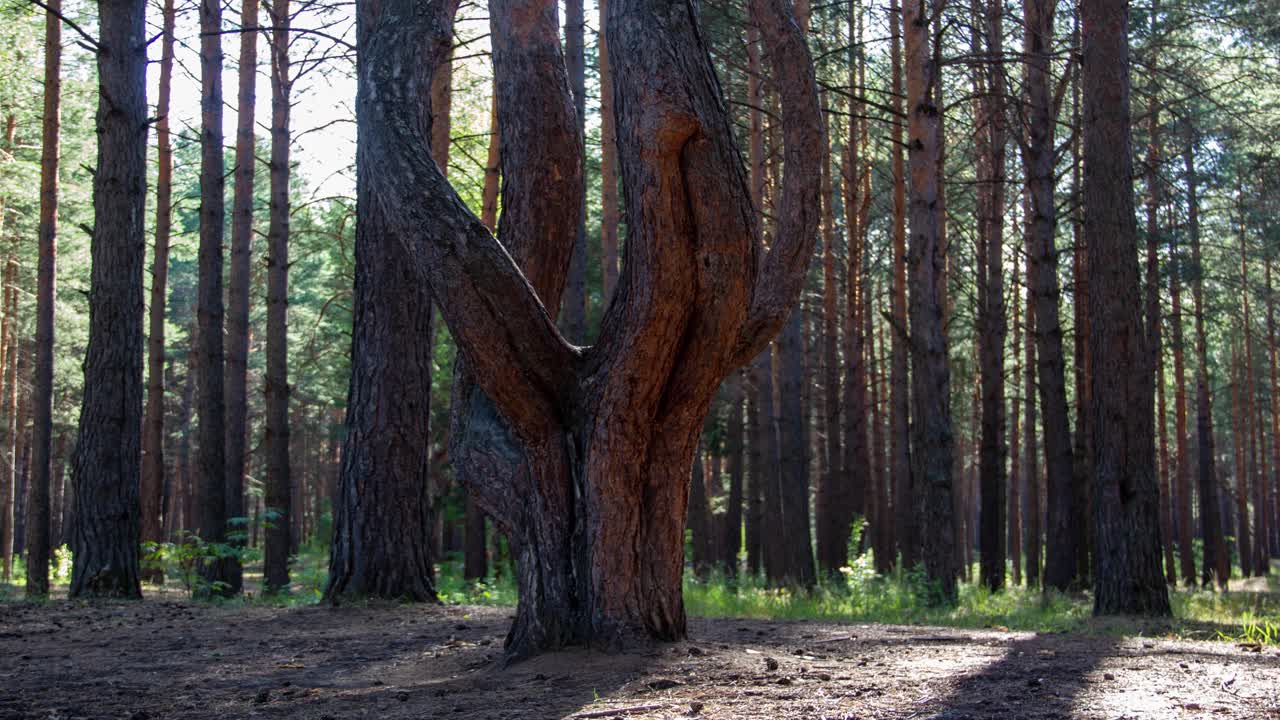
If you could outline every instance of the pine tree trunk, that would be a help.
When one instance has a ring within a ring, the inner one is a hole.
[[[982,399],[979,472],[982,489],[982,507],[980,515],[981,582],[993,591],[1004,588],[1006,561],[1006,509],[1010,495],[1006,475],[1005,419],[1004,414],[1004,347],[1006,332],[1003,285],[1003,251],[1005,158],[1004,70],[999,61],[1003,52],[1003,10],[999,0],[993,0],[984,7],[978,2],[973,18],[981,31],[975,29],[974,51],[991,57],[977,73],[975,90],[979,118],[976,130],[978,153],[978,237],[977,258],[978,326],[980,334],[978,346]]]
[[[737,371],[726,381],[728,412],[725,446],[727,457],[727,471],[729,478],[729,488],[719,547],[719,564],[728,577],[735,577],[738,572],[738,558],[741,549],[743,518],[744,434],[743,407],[744,399],[743,372]]]
[[[0,562],[3,566],[3,578],[6,583],[12,579],[14,551],[16,536],[16,452],[17,358],[17,292],[15,287],[17,270],[16,260],[11,252],[5,261],[3,288],[3,327],[0,369],[3,373],[2,393],[0,399],[4,406],[5,429],[1,460],[3,464],[0,477]]]
[[[904,21],[900,0],[891,0],[892,41],[891,46],[892,80],[891,86],[892,106],[896,120],[892,130],[893,216],[892,361],[889,373],[889,467],[892,486],[895,546],[905,568],[913,568],[919,558],[919,543],[909,437],[908,356],[906,343],[908,330],[907,311],[907,244],[906,172],[903,151],[905,145],[903,131],[907,118],[904,101],[902,46]]]
[[[264,590],[271,592],[287,588],[289,581],[289,538],[287,532],[290,516],[302,509],[291,504],[292,471],[290,461],[290,388],[288,380],[288,288],[290,225],[290,115],[292,79],[290,75],[289,40],[290,0],[274,0],[272,23],[272,100],[269,229],[267,243],[267,318],[264,445],[266,458],[266,483],[265,502],[271,524],[267,527],[264,551]]]
[[[912,372],[913,421],[911,425],[911,496],[921,509],[919,547],[927,575],[935,585],[932,600],[945,603],[955,602],[957,566],[952,546],[954,534],[954,513],[952,493],[952,464],[953,442],[950,408],[950,374],[943,318],[944,297],[938,280],[943,270],[943,251],[939,239],[942,221],[938,200],[940,185],[938,166],[941,112],[930,90],[940,79],[940,67],[933,42],[932,24],[938,21],[935,7],[927,10],[923,0],[910,0],[903,5],[904,43],[908,138],[910,173],[910,247],[911,289],[909,311]],[[901,543],[906,548],[915,543]]]
[[[1196,337],[1197,374],[1196,378],[1197,414],[1196,420],[1198,468],[1198,485],[1204,550],[1200,584],[1208,586],[1215,578],[1219,588],[1225,590],[1230,577],[1229,555],[1226,547],[1215,459],[1215,451],[1206,332],[1204,319],[1203,268],[1199,232],[1198,174],[1195,165],[1195,133],[1188,125],[1183,152],[1183,160],[1187,190],[1187,231],[1191,243],[1193,318]]]
[[[1270,529],[1270,538],[1264,549],[1265,571],[1270,571],[1272,553],[1276,551],[1280,536],[1280,487],[1272,487],[1273,482],[1280,476],[1280,394],[1273,390],[1278,387],[1277,338],[1276,332],[1275,305],[1272,282],[1272,256],[1268,254],[1265,262],[1266,274],[1267,322],[1267,335],[1269,375],[1271,388],[1272,444],[1271,481],[1264,483],[1264,492],[1262,500]]]
[[[156,116],[157,163],[155,236],[148,318],[147,357],[147,388],[142,440],[141,506],[142,542],[160,542],[165,538],[164,524],[171,524],[168,513],[161,502],[166,478],[164,453],[165,337],[170,237],[172,228],[172,187],[173,159],[170,118],[170,102],[174,56],[176,14],[173,0],[164,0],[162,15],[161,61]],[[158,569],[150,574],[149,581],[162,580],[162,573]]]
[[[84,364],[85,382],[72,474],[73,504],[72,550],[74,559],[70,597],[140,597],[138,551],[140,538],[139,497],[143,383],[142,372],[143,266],[145,251],[143,214],[146,191],[146,53],[145,2],[141,0],[100,0],[99,104],[97,170],[95,174],[89,337]]]
[[[1023,463],[1027,489],[1025,537],[1028,586],[1048,585],[1042,578],[1041,560],[1043,543],[1042,519],[1046,514],[1041,513],[1042,497],[1048,494],[1042,492],[1037,427],[1037,347],[1035,331],[1037,319],[1035,313],[1034,297],[1028,292],[1025,314],[1024,367],[1023,399],[1025,411],[1023,450],[1024,454]],[[1034,276],[1036,261],[1028,254],[1026,264],[1026,272],[1029,279]]]
[[[575,233],[575,239],[570,259],[562,321],[567,339],[577,344],[587,344],[587,253],[585,193],[579,192],[582,205]],[[584,0],[565,0],[565,59],[576,112],[578,134],[585,137],[586,100],[584,40]]]
[[[840,342],[838,301],[839,291],[836,274],[834,189],[831,175],[830,128],[829,123],[825,135],[822,171],[823,228],[823,290],[822,323],[823,377],[820,438],[825,439],[825,455],[815,502],[815,520],[817,535],[817,559],[820,570],[825,574],[835,576],[847,563],[851,522],[854,516],[850,474],[842,471],[841,399],[839,351]]]
[[[781,584],[811,587],[816,583],[810,527],[809,499],[810,468],[807,438],[807,418],[803,407],[806,367],[802,338],[804,314],[801,308],[796,308],[784,327],[778,343],[777,372],[778,376],[779,460],[777,479],[779,486],[779,533],[771,537],[781,538],[781,560],[780,575],[776,578]]]
[[[599,0],[599,28],[597,52],[600,94],[601,138],[601,158],[600,171],[602,191],[601,198],[601,246],[602,278],[602,302],[605,307],[609,305],[618,281],[619,242],[618,238],[619,210],[617,164],[617,139],[616,135],[612,71],[607,37],[603,31],[608,10],[608,0]],[[748,82],[755,82],[759,88],[758,75],[752,74]]]
[[[339,478],[326,601],[334,604],[369,597],[436,602],[431,535],[435,522],[430,489],[430,444],[421,439],[431,437],[429,424],[432,365],[432,316],[430,290],[416,279],[406,250],[370,189],[369,167],[358,150],[357,216],[352,371]],[[433,160],[448,158],[438,146],[446,132],[437,130],[444,119],[438,91],[425,111],[431,127]],[[436,51],[446,58],[450,49],[446,43]],[[449,9],[447,31],[451,32],[453,11]],[[357,23],[368,22],[361,14]]]
[[[250,336],[249,319],[252,257],[255,154],[255,135],[254,114],[256,94],[258,32],[242,31],[239,35],[240,42],[238,76],[237,119],[231,237],[225,361],[226,424],[226,512],[229,523],[245,517],[244,499],[247,435],[247,379]],[[241,28],[256,28],[258,24],[258,0],[243,0],[240,13]],[[232,525],[232,545],[242,545],[247,525]],[[234,566],[229,592],[239,592],[243,583],[242,573]]]
[[[1181,297],[1181,278],[1182,268],[1176,233],[1169,233],[1170,257],[1170,298],[1171,306],[1170,327],[1175,379],[1175,419],[1176,451],[1175,466],[1177,543],[1181,575],[1184,583],[1193,587],[1196,583],[1195,554],[1193,548],[1192,489],[1188,430],[1187,389]]]
[[[39,246],[36,311],[35,363],[31,401],[34,417],[32,436],[33,453],[26,528],[27,568],[26,594],[28,598],[44,596],[49,592],[49,564],[51,556],[51,506],[53,419],[54,313],[56,275],[59,147],[61,117],[61,20],[57,16],[61,11],[61,0],[51,0],[45,21],[45,63],[38,242]]]
[[[1023,369],[1022,308],[1028,305],[1021,301],[1021,291],[1017,289],[1017,283],[1013,282],[1012,322],[1013,328],[1010,349],[1013,359],[1013,368],[1009,384],[1013,391],[1008,399],[1008,411],[1011,419],[1008,426],[1009,466],[1009,495],[1008,514],[1009,518],[1008,539],[1014,574],[1014,585],[1020,584],[1022,577],[1019,566],[1023,563],[1024,529],[1030,521],[1030,513],[1035,511],[1026,498],[1030,483],[1024,480],[1023,461],[1021,451],[1022,429],[1021,414],[1023,398],[1021,397]],[[1039,581],[1039,553],[1033,562],[1029,552],[1026,558],[1026,581],[1029,588],[1037,588]],[[1016,279],[1017,265],[1014,270]]]
[[[199,536],[208,543],[224,543],[227,534],[226,427],[226,406],[224,388],[224,316],[223,281],[224,213],[223,105],[222,84],[223,54],[221,46],[221,4],[216,0],[200,0],[202,102],[199,269],[197,312],[199,327],[197,414],[199,425],[198,464],[201,482]],[[202,564],[201,574],[206,584],[200,592],[206,595],[229,595],[237,589],[238,563],[232,558],[218,558]]]
[[[1093,369],[1092,418],[1097,572],[1094,579],[1094,614],[1170,615],[1168,591],[1162,574],[1159,526],[1159,495],[1152,421],[1153,384],[1148,337],[1144,334],[1137,262],[1137,230],[1133,204],[1127,25],[1127,0],[1084,0],[1082,4],[1082,87],[1084,106],[1084,207],[1090,293],[1088,309],[1090,321],[1089,351]]]

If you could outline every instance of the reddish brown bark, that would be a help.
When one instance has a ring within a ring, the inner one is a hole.
[[[546,0],[502,1],[491,6],[504,168],[502,245],[468,213],[424,151],[418,84],[437,66],[447,41],[442,4],[393,0],[377,8],[360,3],[360,139],[364,173],[411,256],[415,272],[441,295],[441,310],[478,387],[462,400],[470,415],[462,436],[454,434],[454,463],[472,463],[465,476],[472,491],[511,539],[520,573],[520,602],[507,649],[511,658],[570,643],[615,644],[636,633],[670,640],[685,634],[680,587],[688,476],[700,427],[722,378],[759,352],[784,322],[799,291],[817,227],[817,178],[801,171],[787,175],[779,234],[766,256],[759,248],[749,196],[695,17],[684,4],[637,0],[611,3],[606,29],[616,72],[619,148],[630,221],[624,274],[603,321],[599,343],[586,351],[568,346],[550,320],[561,293],[576,214],[582,149],[560,54],[554,5]],[[802,39],[780,3],[757,0],[757,17],[780,74],[788,167],[817,167],[821,127],[812,66]],[[656,72],[645,58],[672,57],[682,73]],[[429,42],[425,53],[410,38]],[[569,203],[551,202],[563,192]]]

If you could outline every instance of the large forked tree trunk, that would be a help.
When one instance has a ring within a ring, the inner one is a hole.
[[[245,517],[244,486],[246,463],[248,405],[247,380],[250,333],[249,321],[252,251],[255,155],[255,112],[258,32],[251,29],[258,27],[258,0],[243,0],[240,15],[241,24],[239,56],[237,118],[235,157],[227,318],[225,378],[226,408],[226,502],[228,519]],[[235,527],[236,544],[244,544],[243,534],[249,528],[245,525]],[[242,582],[241,572],[233,571],[233,591],[238,591]]]
[[[33,447],[26,528],[27,572],[26,594],[28,598],[48,595],[51,527],[50,489],[52,482],[52,433],[54,341],[54,308],[56,273],[59,146],[61,112],[61,37],[60,0],[51,0],[46,16],[44,97],[41,162],[40,207],[38,239],[39,245],[35,363],[31,401],[33,417],[32,443]]]
[[[1026,140],[1022,152],[1029,202],[1027,226],[1031,302],[1035,312],[1034,333],[1030,324],[1027,329],[1035,339],[1037,364],[1034,374],[1038,385],[1044,432],[1043,437],[1046,463],[1047,537],[1044,585],[1065,591],[1074,579],[1078,551],[1075,532],[1073,462],[1066,387],[1063,335],[1059,312],[1058,252],[1055,246],[1057,209],[1055,202],[1055,126],[1058,108],[1051,82],[1055,4],[1049,0],[1024,0],[1024,46],[1028,109]]]
[[[143,215],[146,187],[146,37],[144,0],[100,0],[98,145],[97,170],[94,175],[94,241],[92,245],[89,339],[85,361],[85,386],[72,472],[74,503],[71,547],[74,559],[70,596],[141,597],[138,556],[140,533],[138,504],[142,423],[143,265],[145,250]]]
[[[560,336],[552,319],[563,287],[579,202],[582,149],[559,45],[555,6],[550,0],[498,0],[490,6],[503,152],[504,206],[500,243],[467,211],[427,153],[420,97],[449,44],[446,2],[392,0],[358,5],[360,184],[409,253],[417,279],[430,283],[475,384],[459,398],[453,458],[461,478],[510,539],[519,570],[520,602],[506,648],[509,659],[576,642],[610,646],[636,635],[675,640],[686,633],[681,587],[688,478],[699,431],[721,379],[756,355],[782,325],[799,293],[817,228],[821,124],[811,60],[794,20],[778,0],[755,0],[755,13],[781,82],[788,172],[778,235],[767,254],[760,248],[753,209],[707,52],[688,4],[658,0],[626,0],[611,2],[606,30],[614,63],[620,161],[628,212],[627,262],[595,347],[576,349]]]
[[[1170,614],[1169,598],[1161,567],[1161,543],[1152,413],[1152,371],[1143,324],[1137,256],[1137,228],[1134,212],[1129,101],[1129,51],[1126,32],[1128,0],[1084,0],[1082,4],[1082,76],[1084,107],[1084,203],[1090,289],[1089,306],[1090,329],[1089,348],[1093,369],[1092,418],[1097,569],[1094,580],[1095,614]]]
[[[289,581],[288,557],[290,545],[289,522],[294,513],[302,509],[292,507],[292,484],[289,444],[290,439],[288,365],[288,285],[290,222],[289,182],[291,85],[289,54],[290,0],[275,0],[272,10],[271,75],[272,101],[270,183],[270,201],[267,258],[267,322],[264,443],[266,458],[266,485],[265,502],[269,515],[264,552],[264,588],[269,592],[287,588]]]
[[[153,252],[152,279],[148,312],[147,363],[147,390],[142,441],[142,470],[141,483],[142,541],[159,542],[164,538],[162,515],[169,527],[174,527],[162,503],[165,474],[164,448],[165,336],[170,235],[172,227],[172,188],[173,156],[169,115],[175,40],[175,13],[174,0],[165,0],[162,12],[162,49],[156,113],[157,162],[155,240]],[[158,580],[163,577],[157,572],[152,578]]]
[[[952,491],[953,443],[950,407],[950,372],[943,316],[945,300],[939,280],[945,269],[940,238],[942,219],[939,202],[940,182],[938,167],[941,110],[936,104],[932,85],[940,80],[940,66],[933,36],[941,3],[926,5],[925,0],[908,0],[903,6],[908,148],[910,172],[909,215],[910,236],[908,264],[911,270],[910,317],[911,393],[913,404],[911,431],[911,495],[921,510],[919,517],[921,559],[934,586],[932,600],[947,603],[956,600],[957,563],[954,551],[954,511]]]

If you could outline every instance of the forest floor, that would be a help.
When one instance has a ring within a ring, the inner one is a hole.
[[[416,719],[662,718],[844,720],[874,718],[1280,718],[1280,646],[1177,640],[1159,626],[1096,627],[1088,633],[1042,633],[813,621],[691,619],[688,642],[640,647],[614,654],[580,651],[553,653],[502,670],[497,665],[511,608],[467,606],[266,607],[156,599],[130,603],[0,603],[0,720],[209,718]]]

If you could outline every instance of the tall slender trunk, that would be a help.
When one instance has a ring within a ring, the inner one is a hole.
[[[165,481],[164,427],[165,365],[165,336],[170,237],[172,228],[172,192],[173,154],[171,138],[170,107],[175,38],[175,13],[174,0],[164,0],[162,15],[161,61],[156,112],[157,170],[155,235],[152,266],[152,279],[148,312],[147,359],[147,386],[142,441],[141,505],[142,537],[143,542],[158,542],[164,539],[162,516],[167,523],[168,514],[161,503]],[[150,579],[159,580],[162,576],[156,571]]]
[[[803,310],[797,306],[784,327],[778,343],[777,369],[779,407],[779,470],[777,474],[780,521],[779,534],[773,536],[781,539],[782,563],[778,580],[784,584],[811,587],[816,581],[810,527],[810,504],[809,487],[811,470],[807,437],[807,418],[804,411],[803,396],[807,374],[802,335],[804,316]]]
[[[1159,212],[1162,200],[1159,173],[1161,154],[1159,88],[1156,80],[1159,76],[1158,44],[1160,0],[1153,0],[1150,19],[1150,41],[1146,63],[1151,70],[1148,90],[1150,97],[1147,116],[1148,144],[1145,170],[1147,189],[1145,206],[1146,218],[1146,275],[1145,324],[1150,367],[1154,377],[1156,398],[1154,409],[1158,436],[1157,473],[1159,488],[1159,526],[1164,551],[1166,580],[1172,587],[1177,585],[1177,569],[1173,555],[1172,506],[1170,502],[1170,483],[1166,402],[1165,397],[1164,360],[1158,250],[1162,239]]]
[[[17,534],[18,506],[17,493],[18,397],[19,361],[20,357],[17,316],[18,304],[17,273],[18,268],[15,254],[12,250],[5,261],[3,294],[4,298],[4,359],[3,398],[5,425],[3,452],[3,490],[0,501],[0,558],[3,564],[3,577],[6,582],[11,581]]]
[[[582,206],[577,227],[573,230],[575,239],[570,259],[562,321],[567,339],[578,344],[587,344],[587,245],[586,228],[585,193],[579,193]],[[575,106],[578,134],[585,137],[586,102],[584,38],[584,0],[565,0],[565,59]]]
[[[52,0],[46,15],[44,85],[38,242],[39,249],[36,309],[36,354],[31,397],[34,419],[32,434],[32,471],[30,475],[26,546],[27,552],[27,598],[48,595],[51,533],[51,512],[50,493],[52,480],[54,325],[57,241],[59,143],[61,120],[61,18],[61,0]]]
[[[908,0],[903,5],[904,48],[910,171],[910,247],[911,289],[909,304],[912,396],[914,403],[911,427],[911,496],[919,507],[919,547],[927,575],[935,585],[932,600],[945,603],[955,602],[957,567],[953,551],[954,515],[952,492],[952,463],[953,441],[950,407],[950,373],[943,317],[944,299],[938,278],[943,271],[943,250],[939,241],[942,221],[938,203],[940,184],[938,165],[941,108],[937,107],[931,89],[940,79],[940,65],[933,37],[939,3],[927,7],[924,0]]]
[[[840,468],[848,485],[852,517],[868,520],[870,534],[878,533],[882,519],[876,513],[875,498],[868,432],[870,410],[867,405],[867,367],[868,351],[864,315],[868,314],[867,286],[864,280],[864,258],[866,254],[866,214],[870,204],[869,177],[864,158],[864,124],[859,117],[865,112],[861,91],[856,91],[850,103],[851,110],[842,168],[842,183],[846,229],[845,302],[843,347],[844,367],[843,391],[840,402],[843,407],[843,453]],[[857,88],[864,64],[861,45],[862,31],[862,9],[860,0],[850,3],[849,32],[849,86]],[[863,547],[879,547],[872,537],[864,534],[861,540]]]
[[[292,79],[290,75],[290,0],[275,0],[272,7],[271,78],[272,98],[269,226],[267,256],[267,319],[264,444],[266,459],[266,508],[277,516],[267,528],[264,552],[264,587],[269,592],[286,588],[289,582],[288,537],[289,517],[302,509],[291,504],[292,471],[290,461],[290,436],[288,364],[288,288],[290,225],[290,115]]]
[[[1006,136],[1004,119],[1003,18],[1002,0],[975,3],[973,51],[987,55],[985,61],[975,72],[975,88],[978,123],[976,130],[978,149],[978,232],[977,263],[979,352],[982,404],[979,472],[982,489],[982,507],[980,515],[981,581],[988,589],[999,590],[1005,585],[1006,551],[1006,507],[1010,496],[1006,475],[1006,462],[1004,402],[1004,347],[1006,332],[1003,285],[1003,253],[1005,156]]]
[[[1247,236],[1242,206],[1238,232],[1240,256],[1240,269],[1243,340],[1243,352],[1241,358],[1239,389],[1241,400],[1239,410],[1242,416],[1241,435],[1236,438],[1236,443],[1242,446],[1244,463],[1238,470],[1237,498],[1239,525],[1237,540],[1242,571],[1246,577],[1254,574],[1254,544],[1257,540],[1256,524],[1251,533],[1248,504],[1251,494],[1251,487],[1257,480],[1256,445],[1254,438],[1255,415],[1254,410],[1254,368],[1252,346],[1252,324],[1249,293]]]
[[[884,336],[884,324],[880,324],[878,341],[873,331],[873,313],[869,311],[864,316],[868,341],[868,370],[872,413],[871,449],[873,482],[878,490],[875,497],[877,515],[882,521],[876,534],[877,540],[875,560],[877,573],[888,574],[895,567],[896,531],[894,500],[891,487],[892,477],[886,461],[886,411],[882,400],[887,393],[882,391],[886,374],[887,352]]]
[[[840,398],[841,394],[839,352],[839,291],[836,273],[834,193],[831,168],[832,161],[830,123],[826,125],[822,171],[823,298],[821,320],[822,370],[821,439],[825,441],[825,450],[815,504],[815,521],[817,536],[817,557],[820,570],[829,575],[838,574],[841,567],[847,564],[848,544],[853,513],[850,475],[841,471],[842,449]],[[823,105],[828,105],[827,95],[823,94]]]
[[[894,515],[894,535],[897,550],[905,567],[912,568],[919,558],[919,542],[910,448],[909,424],[910,420],[907,336],[908,331],[907,306],[907,234],[906,175],[904,155],[904,129],[907,122],[902,51],[904,19],[900,0],[891,0],[891,56],[892,72],[891,87],[893,118],[892,138],[893,208],[892,361],[889,376],[890,469]]]
[[[1090,411],[1093,424],[1094,492],[1097,569],[1094,579],[1094,613],[1170,615],[1169,598],[1161,567],[1161,540],[1159,530],[1159,488],[1156,476],[1152,412],[1153,390],[1149,343],[1142,320],[1137,253],[1137,228],[1133,205],[1127,0],[1084,0],[1081,5],[1084,168],[1083,196],[1090,291],[1088,310],[1090,319],[1089,353],[1093,364],[1093,390]]]
[[[738,560],[742,539],[743,513],[744,437],[743,405],[745,397],[743,371],[736,371],[727,381],[727,392],[728,416],[726,424],[727,436],[725,442],[729,483],[727,502],[719,545],[720,564],[724,572],[730,577],[736,576],[738,571]]]
[[[1023,399],[1021,395],[1023,370],[1022,309],[1028,305],[1021,301],[1021,293],[1015,280],[1011,305],[1013,328],[1010,349],[1013,359],[1013,367],[1009,385],[1013,390],[1008,400],[1010,422],[1008,426],[1009,466],[1008,540],[1013,570],[1013,580],[1015,585],[1021,584],[1024,543],[1023,534],[1033,510],[1026,498],[1029,483],[1024,473],[1021,451],[1022,430],[1021,413]],[[1034,564],[1028,552],[1026,559],[1026,579],[1028,587],[1038,587],[1039,561],[1038,552]],[[1014,265],[1014,279],[1019,269]]]
[[[1055,5],[1045,0],[1024,0],[1024,53],[1029,112],[1023,158],[1029,202],[1027,220],[1029,301],[1035,312],[1035,323],[1027,322],[1028,339],[1035,342],[1038,367],[1027,373],[1039,381],[1027,389],[1038,389],[1043,416],[1048,516],[1045,529],[1048,539],[1043,580],[1047,586],[1065,591],[1074,579],[1078,552],[1076,527],[1080,519],[1074,511],[1074,485],[1071,441],[1066,390],[1062,327],[1059,313],[1058,252],[1055,246],[1057,211],[1054,194],[1056,162],[1054,132],[1057,112],[1051,82]],[[1028,483],[1036,481],[1028,474]],[[1029,414],[1027,422],[1035,425]]]
[[[94,223],[91,277],[89,339],[84,363],[85,380],[72,475],[74,506],[71,550],[74,558],[70,597],[140,597],[138,550],[140,538],[139,497],[143,380],[142,375],[143,265],[145,253],[143,214],[146,191],[146,53],[145,0],[100,0],[98,150],[94,187]]]
[[[763,485],[767,476],[763,461],[766,423],[762,421],[759,381],[756,365],[743,370],[748,389],[747,398],[747,439],[746,506],[744,522],[744,534],[748,574],[753,577],[758,576],[764,567],[763,556],[764,551],[763,536]]]
[[[223,53],[221,45],[221,3],[217,0],[200,0],[202,102],[199,270],[197,315],[199,324],[199,385],[197,399],[199,430],[200,505],[201,515],[199,534],[208,543],[223,543],[227,534],[226,427],[226,397],[224,391],[224,311],[223,288],[224,209],[223,108],[222,83]],[[211,595],[230,595],[237,587],[238,563],[234,558],[223,557],[203,563],[202,575],[206,584],[200,592]]]
[[[1200,239],[1198,185],[1199,178],[1195,164],[1195,132],[1188,124],[1182,153],[1187,191],[1187,230],[1192,252],[1191,267],[1194,329],[1196,337],[1197,374],[1196,379],[1197,413],[1196,420],[1198,468],[1198,483],[1204,551],[1201,584],[1207,585],[1216,579],[1218,586],[1225,590],[1230,576],[1229,556],[1226,550],[1215,464],[1214,434],[1211,402],[1207,336],[1204,319],[1203,280],[1204,265],[1202,260]]]
[[[1094,539],[1091,521],[1093,460],[1091,419],[1088,411],[1092,389],[1092,363],[1089,353],[1090,320],[1088,310],[1090,286],[1082,204],[1082,133],[1076,132],[1071,143],[1071,175],[1070,196],[1077,201],[1071,217],[1075,298],[1073,308],[1075,332],[1073,342],[1074,362],[1076,430],[1073,440],[1073,475],[1075,487],[1069,505],[1073,520],[1062,538],[1068,538],[1076,552],[1075,567],[1070,572],[1076,586],[1081,589],[1091,583]],[[1072,127],[1081,128],[1081,87],[1079,62],[1069,68],[1072,100]],[[1071,46],[1080,47],[1079,11],[1072,14],[1073,23]],[[1045,528],[1051,532],[1052,523]]]
[[[1277,343],[1275,305],[1272,282],[1272,258],[1269,252],[1265,260],[1266,276],[1268,358],[1270,385],[1272,389],[1270,396],[1272,424],[1271,430],[1272,444],[1271,476],[1264,484],[1264,494],[1262,499],[1270,530],[1270,539],[1265,546],[1263,557],[1266,563],[1265,568],[1269,573],[1271,553],[1276,550],[1277,535],[1280,528],[1280,487],[1271,487],[1280,475],[1280,394],[1274,390],[1280,386],[1278,382]]]
[[[1025,408],[1023,460],[1027,489],[1025,535],[1028,586],[1039,586],[1042,582],[1041,560],[1042,556],[1042,497],[1047,497],[1048,493],[1043,493],[1039,463],[1039,447],[1037,431],[1037,396],[1038,376],[1035,301],[1034,297],[1028,292],[1025,314],[1024,369],[1023,401]],[[1026,263],[1026,272],[1029,280],[1035,274],[1037,261],[1029,254]]]
[[[618,281],[619,242],[618,237],[619,210],[617,166],[617,142],[615,124],[613,82],[607,37],[603,31],[609,0],[599,0],[598,44],[597,51],[600,93],[601,139],[601,244],[602,280],[602,302],[605,307],[609,304]],[[758,74],[752,73],[748,82],[760,87]],[[753,30],[748,30],[749,38]]]
[[[486,520],[484,513],[474,498],[468,492],[465,504],[464,579],[478,580],[486,578],[489,571],[488,562]],[[500,137],[497,112],[497,96],[495,87],[491,108],[489,142],[482,195],[482,208],[481,221],[492,233],[497,227],[498,196],[500,173]]]
[[[1182,579],[1185,584],[1194,586],[1197,579],[1193,546],[1192,488],[1188,429],[1187,388],[1181,296],[1181,278],[1182,268],[1177,239],[1178,233],[1169,233],[1170,303],[1171,310],[1170,327],[1175,379],[1175,444],[1176,452],[1175,465],[1177,546]],[[1273,317],[1269,311],[1269,330]],[[1275,365],[1273,348],[1273,373]]]
[[[229,522],[238,522],[245,517],[244,498],[248,414],[247,391],[248,354],[250,339],[249,316],[252,254],[255,153],[255,135],[254,114],[256,94],[258,32],[243,30],[240,34],[235,158],[231,232],[225,363],[226,423],[226,512]],[[242,29],[258,27],[258,0],[243,0],[240,15]],[[239,592],[243,583],[239,566],[232,568],[230,593]],[[233,546],[242,545],[246,525],[236,524],[232,533]]]

